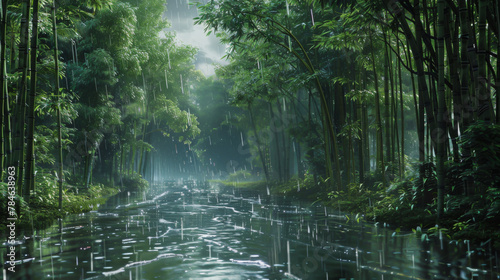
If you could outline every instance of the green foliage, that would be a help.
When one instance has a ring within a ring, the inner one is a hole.
[[[500,125],[486,124],[481,122],[470,125],[460,139],[460,144],[463,154],[465,149],[470,150],[468,157],[464,158],[463,164],[459,165],[462,169],[461,174],[462,178],[472,178],[476,186],[481,189],[488,189],[489,187],[493,187],[497,188],[500,184],[500,173],[497,171],[500,170]]]
[[[30,201],[29,205],[21,198],[16,195],[15,202],[20,207],[16,209],[20,214],[18,217],[18,227],[20,230],[25,229],[31,230],[32,228],[39,229],[50,226],[57,218],[61,218],[65,215],[85,212],[97,209],[99,205],[104,203],[108,197],[117,193],[117,189],[104,186],[100,184],[92,185],[87,189],[83,189],[78,191],[76,187],[68,186],[63,195],[63,210],[59,211],[57,203],[58,189],[56,176],[50,172],[38,172],[36,180],[36,190]],[[6,209],[7,197],[7,184],[2,182],[0,185],[0,205]],[[0,227],[2,233],[5,233],[5,223],[7,222],[6,211],[0,211],[0,217],[2,220]]]
[[[122,180],[123,189],[122,191],[126,190],[127,191],[142,191],[146,190],[149,186],[149,182],[143,179],[142,176],[136,173],[132,173],[134,174],[124,176],[121,180]]]
[[[249,181],[254,179],[251,174],[250,172],[243,170],[239,170],[230,174],[229,175],[227,179],[229,181]]]
[[[4,182],[0,182],[0,206],[3,210],[0,213],[0,233],[7,233],[6,226],[8,222],[7,218],[11,217],[7,211],[8,207],[8,202],[10,201],[9,197],[10,195],[8,191],[8,184]],[[27,204],[21,196],[15,195],[14,198],[16,213],[18,219],[26,219],[30,212]]]

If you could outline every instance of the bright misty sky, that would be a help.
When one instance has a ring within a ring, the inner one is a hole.
[[[185,44],[193,46],[199,49],[199,52],[196,58],[195,64],[197,69],[201,71],[207,77],[215,74],[213,64],[228,64],[220,58],[225,54],[224,51],[225,47],[221,45],[215,35],[205,36],[204,27],[199,25],[194,25],[194,20],[192,19],[198,15],[196,7],[191,5],[188,6],[189,0],[167,0],[167,9],[166,16],[172,27],[166,30],[169,31],[175,31],[177,40]]]

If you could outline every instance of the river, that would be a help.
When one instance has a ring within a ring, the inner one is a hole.
[[[20,247],[28,262],[16,266],[17,273],[7,273],[9,279],[299,279],[499,279],[497,254],[491,252],[491,244],[487,243],[478,248],[473,248],[465,241],[458,242],[436,237],[427,242],[412,232],[397,232],[386,225],[369,223],[342,214],[341,209],[331,209],[281,197],[275,197],[249,192],[242,193],[232,188],[221,189],[217,186],[197,186],[195,182],[185,182],[161,187],[153,187],[146,193],[121,193],[111,198],[96,211],[78,215],[71,215],[23,243]]]

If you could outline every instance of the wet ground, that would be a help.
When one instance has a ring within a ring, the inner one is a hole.
[[[413,233],[398,233],[386,225],[367,223],[342,214],[341,209],[330,209],[284,198],[249,192],[244,194],[232,188],[219,189],[215,186],[199,186],[193,181],[162,186],[152,187],[148,193],[122,193],[112,198],[97,211],[69,217],[18,246],[28,262],[16,266],[17,273],[6,273],[10,279],[348,279],[499,279],[497,254],[490,252],[490,243],[483,244],[480,248],[471,248],[467,242],[448,241],[438,235],[427,242]]]

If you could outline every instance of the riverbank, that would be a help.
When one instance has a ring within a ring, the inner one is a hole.
[[[368,222],[388,224],[396,233],[401,231],[412,232],[424,238],[430,238],[442,235],[446,236],[450,239],[458,241],[468,240],[472,243],[479,244],[491,243],[492,248],[500,251],[500,230],[497,216],[490,216],[477,207],[476,213],[467,208],[469,201],[475,201],[474,197],[456,196],[447,199],[447,206],[439,227],[437,225],[437,215],[434,210],[436,201],[432,199],[427,205],[419,195],[412,194],[410,184],[406,181],[391,184],[388,188],[375,184],[371,187],[361,184],[351,184],[343,191],[328,191],[327,182],[316,182],[311,178],[300,179],[296,178],[281,184],[274,182],[268,183],[264,181],[248,182],[217,181],[217,183],[236,188],[241,190],[246,189],[266,193],[268,189],[271,194],[288,196],[307,201],[313,205],[319,203],[332,208],[338,209],[359,221],[362,219]]]
[[[86,187],[75,180],[66,182],[63,189],[62,206],[62,210],[59,210],[58,200],[59,196],[57,181],[55,177],[52,173],[43,173],[39,178],[36,189],[30,197],[29,204],[16,194],[13,199],[15,205],[15,214],[9,215],[13,212],[8,213],[12,208],[8,208],[8,201],[9,199],[7,183],[0,183],[0,207],[8,211],[0,211],[0,238],[7,234],[7,225],[11,221],[7,219],[17,216],[15,223],[17,232],[25,231],[29,232],[35,230],[45,229],[53,224],[55,220],[62,218],[70,214],[78,214],[96,210],[100,205],[105,203],[110,197],[122,191],[144,191],[149,187],[149,183],[139,175],[135,173],[123,176],[120,180],[116,180],[120,185],[112,185],[108,183],[96,183],[90,184]]]
[[[99,205],[105,203],[108,198],[118,193],[119,189],[113,186],[107,186],[100,184],[95,184],[85,188],[79,188],[72,186],[67,186],[68,190],[63,191],[62,212],[58,206],[58,196],[55,189],[51,191],[39,191],[36,196],[32,196],[29,206],[22,198],[16,195],[14,200],[18,206],[17,209],[18,214],[16,222],[16,231],[27,231],[43,229],[51,225],[56,220],[70,214],[76,214],[88,212],[97,209]],[[1,210],[1,214],[0,232],[6,233],[7,219],[7,213]],[[7,208],[7,200],[6,189],[2,184],[1,189],[0,206]]]

